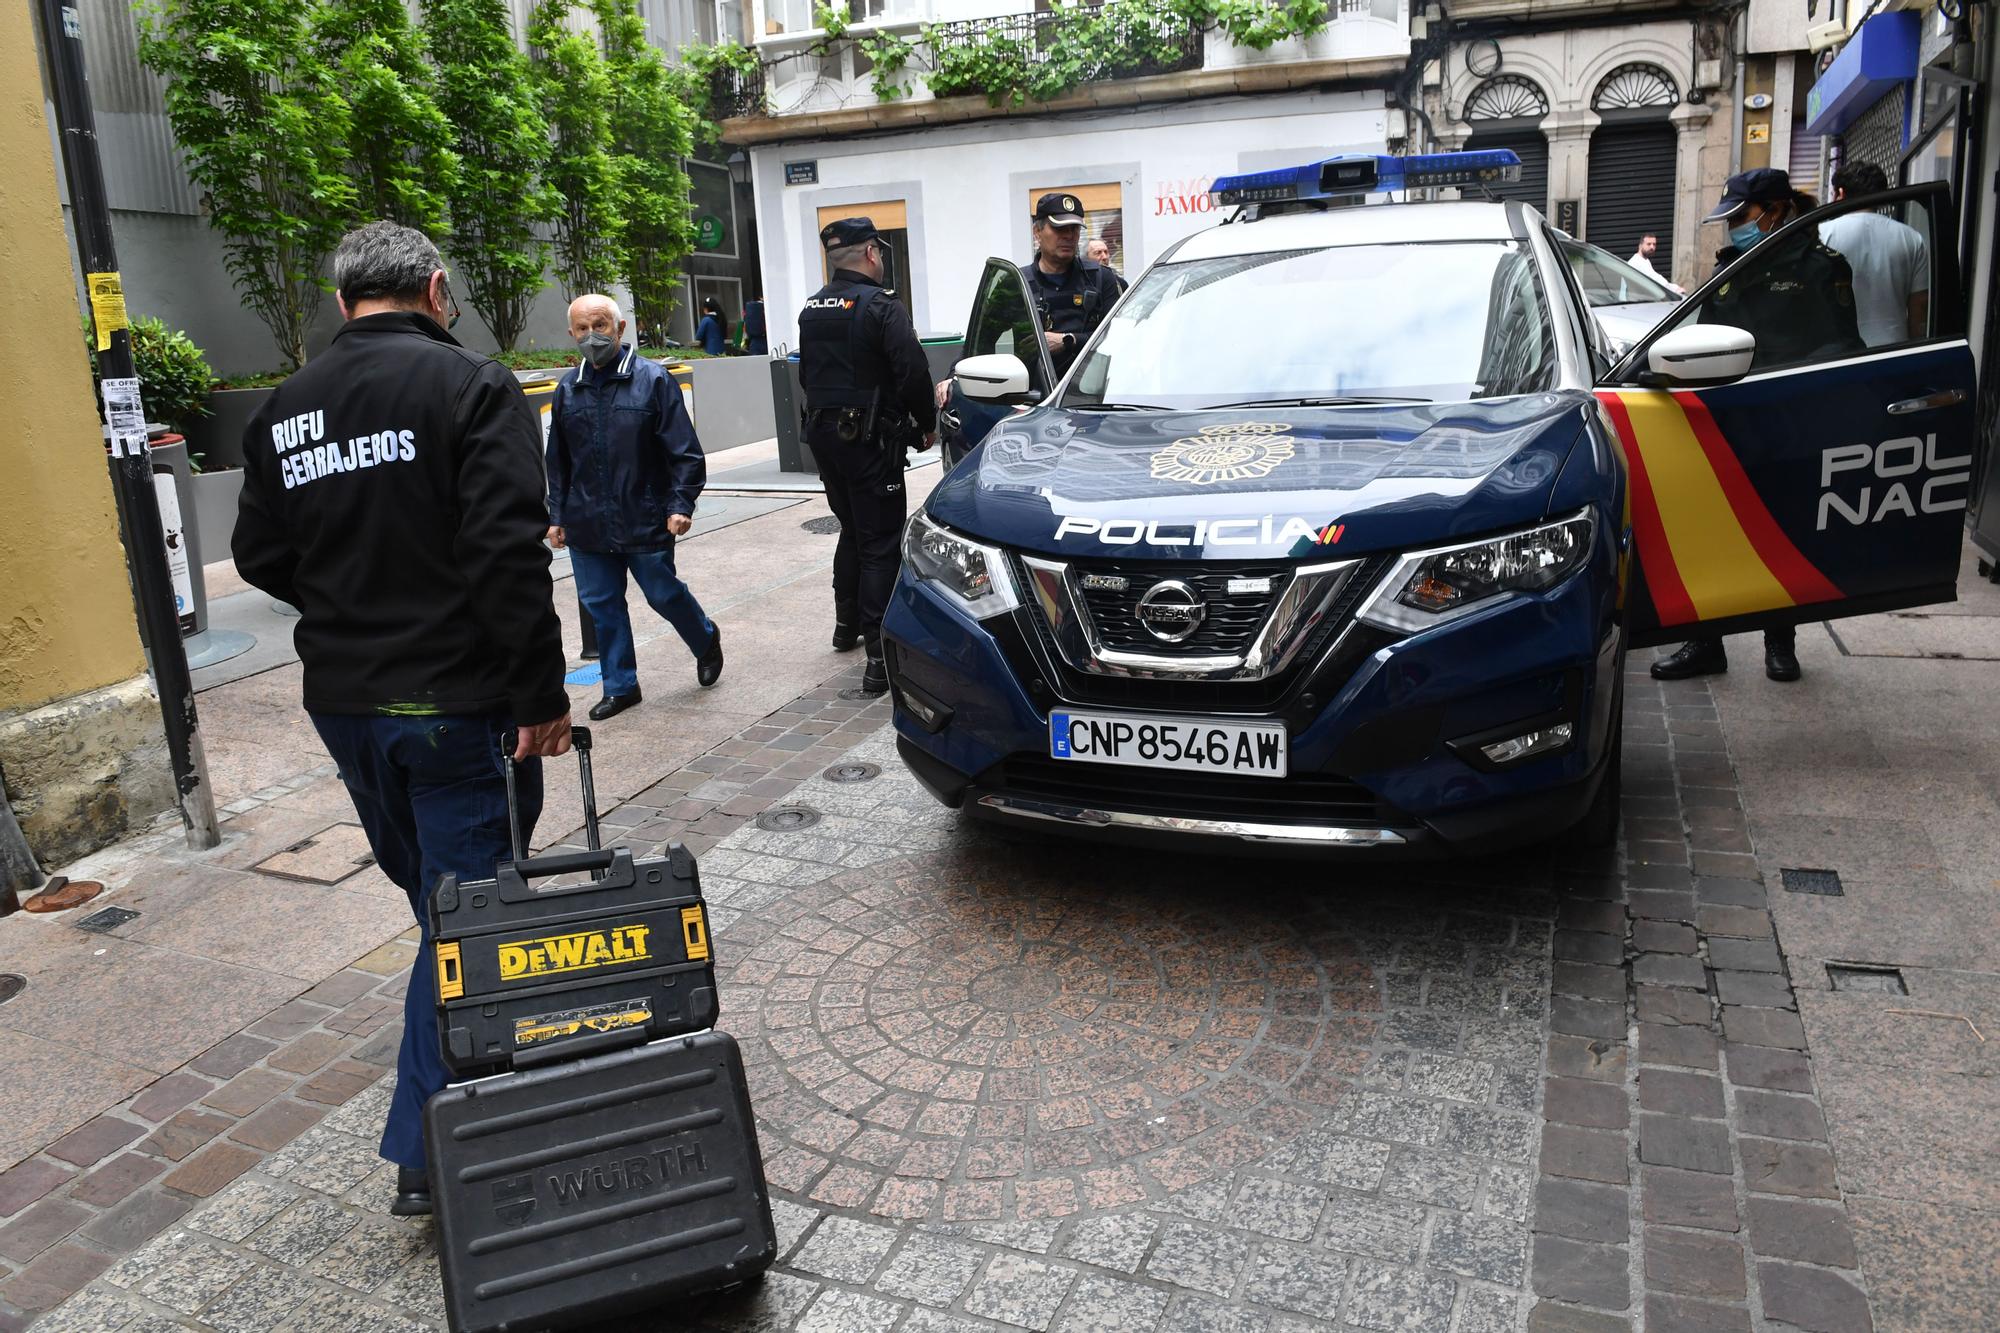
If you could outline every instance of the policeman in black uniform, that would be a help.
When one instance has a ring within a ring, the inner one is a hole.
[[[1105,320],[1121,291],[1120,281],[1112,269],[1080,257],[1079,250],[1085,219],[1078,198],[1059,191],[1042,194],[1031,217],[1037,258],[1020,269],[1030,295],[1039,307],[1054,371],[1058,377],[1067,371],[1091,333]]]
[[[906,518],[905,449],[930,447],[935,441],[936,412],[926,357],[906,309],[885,286],[888,250],[868,217],[853,217],[829,223],[819,234],[833,277],[806,304],[799,318],[800,378],[806,402],[804,429],[831,506],[842,525],[834,565],[836,620],[832,647],[842,652],[864,643],[868,657],[861,690],[878,695],[889,686],[880,641],[880,625],[898,570],[900,541]]]
[[[1784,248],[1722,284],[1697,313],[1696,321],[1744,329],[1757,339],[1752,370],[1837,358],[1866,350],[1859,332],[1851,270],[1847,260],[1809,233],[1778,243]],[[1816,205],[1812,197],[1792,189],[1787,171],[1760,167],[1728,178],[1720,201],[1704,221],[1728,224],[1730,244],[1718,252],[1718,263],[1728,264]],[[1675,680],[1728,671],[1722,638],[1694,638],[1649,668],[1654,678]],[[1765,670],[1770,680],[1796,682],[1802,674],[1795,648],[1796,630],[1788,626],[1765,632]]]

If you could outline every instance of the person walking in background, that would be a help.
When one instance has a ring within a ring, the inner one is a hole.
[[[1928,333],[1930,262],[1927,240],[1919,230],[1884,214],[1860,209],[1819,224],[1821,242],[1847,260],[1852,273],[1860,335],[1870,348],[1923,339]],[[1885,171],[1872,163],[1858,162],[1842,166],[1834,176],[1834,202],[1881,193],[1889,188]]]
[[[405,893],[421,933],[406,991],[398,1076],[379,1151],[398,1167],[392,1214],[407,1216],[432,1212],[421,1109],[448,1081],[440,1050],[427,901],[441,875],[487,880],[511,854],[504,765],[514,758],[525,836],[531,836],[543,800],[539,758],[568,751],[571,726],[559,624],[552,600],[537,421],[512,373],[457,343],[447,331],[458,314],[439,252],[422,232],[378,221],[349,233],[334,251],[332,275],[344,325],[329,348],[275,389],[245,430],[244,481],[231,550],[245,580],[300,610],[294,641],[303,667],[303,702],[345,785],[378,865]]]
[[[768,334],[765,304],[761,297],[753,297],[744,307],[742,323],[745,351],[751,356],[768,356]]]
[[[1683,289],[1670,281],[1667,275],[1661,274],[1655,266],[1654,260],[1658,247],[1658,236],[1648,232],[1641,239],[1635,252],[1627,261],[1629,265],[1662,282],[1677,294],[1684,294]]]
[[[701,302],[703,314],[696,331],[696,340],[709,356],[721,356],[726,354],[728,339],[728,324],[715,297],[707,297]]]
[[[583,358],[559,383],[550,414],[545,460],[548,483],[548,541],[569,551],[578,597],[597,630],[604,694],[588,716],[602,722],[643,701],[625,593],[628,572],[654,610],[671,625],[696,659],[696,680],[704,689],[717,683],[724,664],[720,632],[675,571],[674,540],[686,533],[706,478],[704,455],[678,389],[668,372],[621,341],[626,324],[613,297],[588,293],[571,304],[568,321]]]
[[[1110,249],[1108,242],[1101,238],[1093,238],[1086,247],[1085,258],[1103,268],[1113,277],[1121,294],[1128,288],[1129,284],[1117,270],[1111,266]]]

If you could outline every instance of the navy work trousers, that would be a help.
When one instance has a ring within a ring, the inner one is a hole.
[[[380,868],[406,893],[422,936],[408,984],[397,1083],[381,1142],[381,1155],[398,1166],[421,1170],[428,1162],[421,1121],[424,1104],[449,1081],[441,1055],[428,902],[436,882],[448,872],[464,880],[491,879],[497,862],[512,858],[506,803],[502,735],[512,724],[497,716],[371,716],[312,713],[312,722],[338,767]],[[530,759],[517,772],[517,792],[524,840],[530,838],[543,801],[540,759]]]
[[[672,546],[661,551],[635,553],[589,551],[571,548],[571,566],[579,599],[595,627],[599,643],[604,695],[622,697],[638,690],[636,647],[626,600],[626,582],[628,570],[654,611],[671,625],[696,658],[708,650],[716,629],[676,570]]]

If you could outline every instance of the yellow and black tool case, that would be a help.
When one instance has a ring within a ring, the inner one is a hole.
[[[458,1078],[469,1078],[545,1064],[714,1026],[718,1005],[707,921],[694,857],[677,843],[664,856],[635,860],[628,848],[599,849],[588,730],[573,731],[584,788],[589,851],[527,857],[515,819],[515,860],[497,865],[492,880],[463,882],[446,875],[431,894],[430,915],[443,1060]],[[537,889],[536,882],[586,873],[589,881]],[[511,763],[508,772],[510,816],[515,806]]]
[[[777,1245],[740,1052],[730,1036],[710,1032],[449,1087],[429,1100],[425,1120],[447,1318],[454,1333],[570,1328],[639,1311],[668,1308],[685,1315],[681,1299],[750,1281],[774,1262]]]

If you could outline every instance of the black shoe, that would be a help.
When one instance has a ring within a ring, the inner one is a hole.
[[[861,644],[858,630],[850,624],[837,621],[832,635],[831,644],[834,651],[843,653],[851,651]]]
[[[724,660],[719,626],[715,626],[710,646],[699,656],[696,663],[698,684],[705,688],[714,686],[722,673]]]
[[[622,695],[606,695],[589,710],[588,716],[591,721],[605,721],[642,702],[642,693],[636,689],[630,693]]]
[[[1801,679],[1802,670],[1795,652],[1790,648],[1767,645],[1765,656],[1767,677],[1773,681],[1792,682]]]
[[[878,696],[886,692],[889,686],[885,660],[882,656],[871,654],[867,659],[859,690],[863,695]]]
[[[430,1181],[426,1170],[397,1167],[397,1194],[389,1209],[390,1215],[403,1217],[432,1215],[433,1201]]]
[[[1650,673],[1654,679],[1676,680],[1726,672],[1728,668],[1725,649],[1719,640],[1694,640],[1683,644],[1676,652],[1651,664]]]

